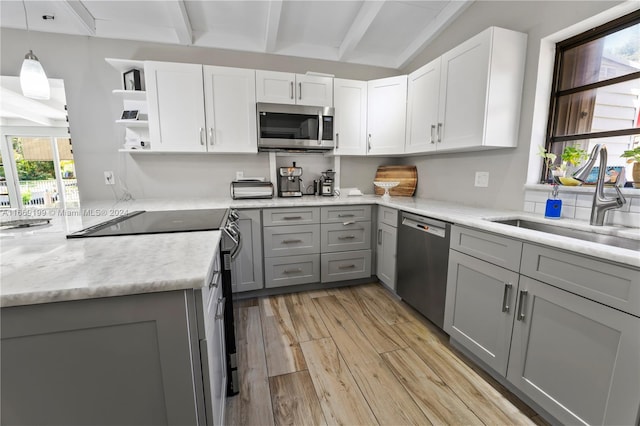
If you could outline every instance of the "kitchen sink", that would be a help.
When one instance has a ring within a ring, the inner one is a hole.
[[[493,222],[543,232],[550,234],[564,236],[578,239],[636,251],[640,251],[640,240],[631,239],[614,235],[604,234],[570,228],[544,223],[537,222],[521,219],[507,219],[505,220],[490,220]]]

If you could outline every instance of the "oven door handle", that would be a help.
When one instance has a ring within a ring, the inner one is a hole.
[[[235,259],[240,252],[242,248],[243,243],[242,239],[242,235],[239,231],[237,234],[237,240],[234,240],[235,246],[233,250],[231,251],[230,255],[232,259]]]

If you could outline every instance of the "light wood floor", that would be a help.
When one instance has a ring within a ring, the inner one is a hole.
[[[367,425],[371,424],[404,425],[454,424],[459,425],[505,425],[546,424],[533,410],[450,347],[447,336],[378,284],[369,284],[354,287],[290,294],[235,302],[240,394],[227,400],[227,425]]]

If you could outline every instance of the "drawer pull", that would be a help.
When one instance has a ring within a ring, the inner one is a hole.
[[[289,240],[283,240],[282,243],[284,244],[288,244],[299,243],[304,242],[300,239],[293,239]]]
[[[503,296],[502,307],[502,312],[509,312],[510,310],[510,306],[509,308],[508,302],[511,290],[513,286],[511,283],[505,283]]]
[[[524,303],[525,303],[528,292],[527,290],[521,290],[519,294],[519,298],[517,319],[520,321],[524,321],[525,317]]]
[[[224,313],[226,298],[222,297],[219,297],[218,302],[216,307],[215,318],[216,320],[221,319],[224,317]]]
[[[354,235],[349,235],[345,236],[342,236],[338,237],[338,240],[345,240],[354,239],[357,237]]]
[[[352,269],[356,267],[356,265],[354,264],[351,264],[347,265],[342,265],[338,266],[338,269],[343,270],[348,269]]]
[[[285,274],[300,273],[304,271],[300,268],[295,268],[297,269],[286,269],[282,272]]]
[[[351,225],[357,223],[354,221],[346,221],[348,222],[343,222],[343,226],[346,226]]]
[[[284,215],[283,220],[299,220],[303,219],[302,216],[285,216]]]
[[[353,214],[338,214],[338,217],[341,218],[351,217],[355,217],[355,215]]]

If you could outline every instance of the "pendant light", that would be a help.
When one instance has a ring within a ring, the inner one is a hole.
[[[20,71],[20,82],[22,91],[24,96],[29,98],[41,100],[46,100],[50,99],[50,88],[48,79],[41,64],[38,59],[33,53],[31,49],[26,55]],[[27,33],[27,38],[29,33],[29,28],[25,0],[22,1],[24,10]]]

